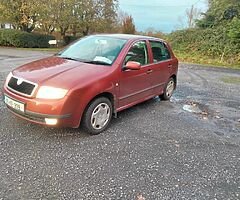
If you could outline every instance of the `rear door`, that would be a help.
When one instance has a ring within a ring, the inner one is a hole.
[[[120,86],[119,97],[119,104],[118,106],[120,109],[129,106],[129,105],[137,103],[137,102],[147,98],[153,94],[153,90],[151,86],[151,77],[150,75],[152,71],[151,67],[153,66],[149,64],[149,53],[146,41],[145,40],[143,41],[139,41],[134,43],[128,51],[127,55],[125,57],[121,74],[119,88]],[[133,61],[138,62],[142,65],[140,70],[124,70],[124,66],[128,61]]]
[[[153,71],[152,75],[152,79],[151,79],[154,92],[157,95],[162,93],[165,85],[170,77],[172,65],[172,61],[170,52],[167,47],[165,43],[160,41],[150,41],[149,40],[152,54],[152,62],[151,66]]]

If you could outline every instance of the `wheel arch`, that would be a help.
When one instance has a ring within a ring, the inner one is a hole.
[[[88,105],[94,100],[98,98],[103,97],[107,98],[111,101],[113,108],[113,112],[115,109],[115,99],[113,94],[109,92],[105,92],[101,93],[97,95],[89,101]]]
[[[98,94],[94,97],[90,99],[92,100],[89,100],[88,104],[85,106],[83,113],[84,115],[84,113],[91,103],[92,102],[96,99],[101,97],[105,97],[105,98],[109,99],[112,104],[113,113],[116,114],[116,103],[115,98],[113,94],[109,92],[103,92]]]

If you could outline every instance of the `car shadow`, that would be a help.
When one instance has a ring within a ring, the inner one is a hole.
[[[12,115],[13,116],[9,116],[13,122],[17,129],[23,129],[24,134],[34,134],[35,136],[47,138],[54,138],[75,139],[79,138],[83,139],[95,136],[85,132],[81,127],[77,128],[73,128],[53,127],[48,127],[40,125],[25,121],[16,117]],[[100,134],[106,134],[110,133],[116,129],[116,127],[123,123],[128,122],[128,121],[136,116],[144,115],[147,109],[150,112],[160,105],[166,107],[164,106],[169,106],[173,103],[169,102],[161,101],[159,97],[156,97],[138,104],[122,111],[118,113],[118,117],[116,118],[112,118],[112,120],[107,130]]]
[[[136,116],[137,115],[143,115],[147,113],[145,112],[150,112],[154,110],[156,110],[156,107],[157,109],[159,105],[162,106],[166,106],[171,107],[172,105],[172,103],[168,101],[161,101],[159,97],[155,97],[151,99],[150,99],[136,105],[122,111],[118,113],[118,114],[117,118],[113,118],[112,122],[110,126],[114,126],[118,123],[123,122],[121,121],[126,121],[126,123],[130,119]]]
[[[23,129],[21,134],[32,134],[38,137],[51,138],[58,138],[71,139],[75,138],[75,139],[79,138],[83,139],[95,136],[88,133],[87,133],[83,130],[81,126],[79,128],[75,128],[53,127],[48,127],[40,125],[25,121],[10,114],[9,113],[10,120],[14,125],[15,129]],[[112,118],[112,120],[107,130],[100,134],[106,134],[110,133],[116,129],[119,125],[126,122],[126,123],[137,116],[146,114],[146,112],[150,112],[155,109],[159,106],[159,104],[166,106],[169,106],[173,103],[169,102],[161,101],[159,97],[155,97],[153,98],[148,100],[131,107],[122,111],[118,113],[118,117],[116,118]]]

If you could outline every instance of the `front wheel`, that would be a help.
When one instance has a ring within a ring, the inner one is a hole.
[[[161,100],[169,100],[171,97],[173,93],[175,88],[175,84],[176,84],[173,78],[170,78],[164,89],[164,93],[163,94],[159,96]]]
[[[82,124],[84,129],[89,133],[95,135],[100,133],[105,130],[108,126],[111,120],[112,116],[112,105],[111,101],[107,98],[103,97],[101,97],[92,101],[89,105],[84,113]]]

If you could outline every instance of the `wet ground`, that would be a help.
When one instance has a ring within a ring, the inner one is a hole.
[[[179,78],[182,83],[179,84],[178,90],[173,97],[172,102],[182,106],[183,110],[192,113],[195,118],[202,120],[203,124],[211,130],[218,135],[223,135],[228,138],[239,138],[240,134],[240,82],[239,84],[240,76],[240,71],[235,70],[231,70],[212,68],[203,67],[196,65],[195,66],[191,65],[182,64],[180,69]],[[231,79],[238,81],[232,82]]]
[[[163,102],[156,98],[119,113],[119,118],[113,120],[109,129],[100,135],[90,136],[78,129],[59,129],[47,128],[29,123],[18,119],[8,112],[2,101],[2,93],[0,93],[0,199],[118,199],[136,199],[141,196],[146,199],[240,199],[240,71],[206,67],[188,64],[181,64],[179,69],[178,88],[170,102]],[[19,65],[43,57],[49,56],[48,53],[33,51],[22,51],[0,48],[0,87],[4,86],[3,82],[9,71]]]

